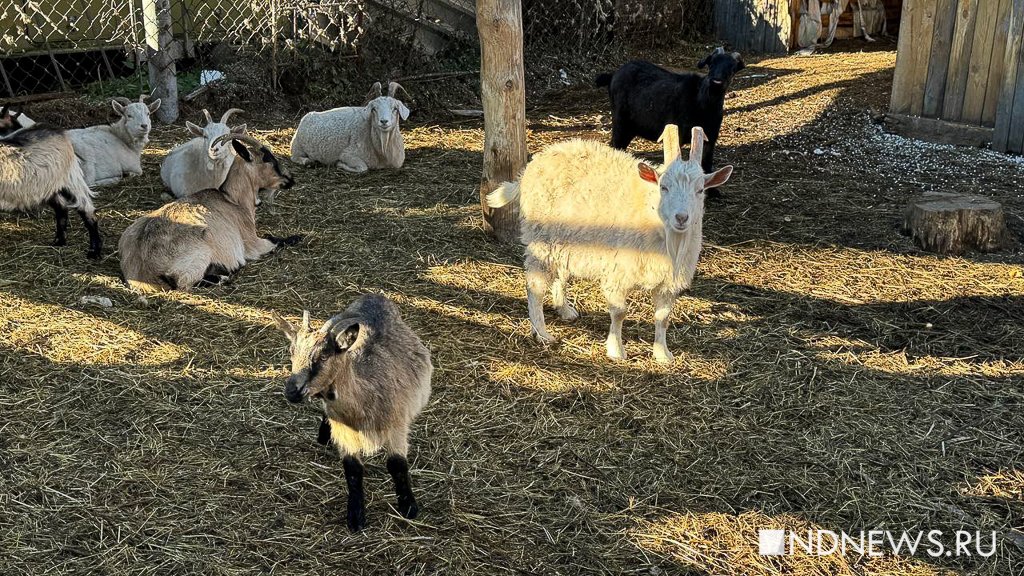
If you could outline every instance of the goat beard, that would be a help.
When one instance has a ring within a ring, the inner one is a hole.
[[[666,248],[672,264],[673,278],[677,281],[682,270],[682,259],[684,255],[683,246],[686,240],[687,233],[683,232],[679,232],[673,229],[669,226],[665,227],[665,236]]]
[[[395,130],[394,126],[392,129],[385,131],[379,131],[378,135],[379,135],[380,152],[382,156],[387,156],[389,151],[391,142],[393,138]]]

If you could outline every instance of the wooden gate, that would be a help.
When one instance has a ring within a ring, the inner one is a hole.
[[[717,37],[730,45],[735,50],[746,53],[780,53],[788,51],[792,30],[792,18],[789,0],[715,0],[715,26]]]

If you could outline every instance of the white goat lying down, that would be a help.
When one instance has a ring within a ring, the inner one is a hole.
[[[563,320],[574,320],[579,314],[566,300],[565,283],[571,276],[599,280],[608,303],[611,325],[606,345],[609,358],[625,359],[621,336],[628,292],[638,288],[652,291],[655,308],[655,331],[654,356],[660,362],[670,362],[673,357],[665,341],[672,305],[681,291],[691,286],[701,248],[705,189],[725,184],[732,172],[732,165],[706,175],[700,166],[705,135],[700,127],[693,129],[689,161],[677,158],[659,171],[629,154],[594,141],[572,140],[548,147],[529,162],[518,183],[506,183],[486,197],[490,207],[501,207],[519,198],[522,241],[526,246],[525,267],[530,321],[535,337],[544,344],[556,341],[546,329],[543,313],[543,297],[548,288]]]
[[[132,102],[126,98],[115,98],[112,102],[113,109],[121,117],[115,123],[108,125],[99,125],[81,129],[67,130],[81,163],[86,182],[92,187],[118,183],[124,175],[137,176],[142,174],[141,155],[148,141],[151,127],[150,114],[160,108],[161,100],[157,99],[148,105],[144,103],[145,95],[140,95],[138,102]]]
[[[398,511],[405,518],[416,518],[418,508],[411,488],[407,459],[409,431],[412,423],[430,398],[432,369],[429,351],[402,318],[398,306],[382,295],[363,295],[317,330],[311,329],[308,312],[304,314],[302,325],[298,328],[275,314],[275,320],[291,342],[292,368],[283,393],[290,402],[300,402],[307,398],[319,399],[323,405],[327,430],[321,430],[321,442],[332,441],[341,455],[349,492],[347,518],[348,527],[355,532],[365,525],[362,454],[371,454],[383,446],[387,448],[386,466],[394,481]]]
[[[405,158],[404,142],[400,129],[400,120],[406,120],[410,112],[403,102],[395,98],[395,93],[402,88],[397,82],[390,82],[387,96],[383,96],[380,82],[374,84],[368,96],[368,103],[361,107],[341,107],[322,112],[308,112],[301,120],[291,143],[291,160],[303,166],[315,162],[330,165],[352,173],[362,173],[372,169],[390,168],[397,169],[403,166]]]
[[[134,221],[121,236],[119,244],[123,277],[133,288],[145,292],[179,289],[185,292],[200,284],[218,284],[226,280],[228,274],[281,246],[296,244],[302,237],[294,236],[284,239],[269,236],[264,238],[257,234],[255,216],[257,192],[262,188],[273,190],[290,187],[293,181],[289,174],[282,171],[277,159],[270,150],[249,136],[224,134],[214,144],[230,143],[239,159],[233,163],[225,181],[218,189],[204,190],[170,203]]]
[[[219,121],[214,122],[208,110],[203,110],[207,125],[201,128],[190,122],[186,122],[186,127],[196,137],[176,147],[168,153],[161,166],[161,178],[166,187],[170,189],[174,197],[181,198],[201,190],[219,187],[224,181],[235,157],[231,143],[227,140],[220,140],[221,135],[232,134],[237,136],[246,135],[246,124],[229,128],[226,123],[233,114],[242,110],[233,108],[225,112]]]

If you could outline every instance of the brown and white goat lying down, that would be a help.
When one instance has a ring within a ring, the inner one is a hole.
[[[275,320],[291,343],[291,373],[283,392],[289,401],[297,403],[307,398],[322,400],[331,441],[342,456],[348,491],[347,525],[356,532],[365,525],[362,454],[371,454],[383,446],[387,451],[387,468],[395,484],[398,511],[405,518],[415,518],[419,511],[411,489],[407,459],[409,430],[414,420],[430,399],[432,368],[429,351],[401,317],[398,307],[384,296],[364,295],[317,330],[311,329],[308,313],[304,314],[302,325],[297,327],[275,314]],[[324,431],[322,426],[321,439],[325,444]]]
[[[301,239],[298,235],[283,239],[270,236],[261,238],[257,233],[255,217],[257,194],[260,189],[274,190],[291,187],[293,181],[290,175],[283,171],[277,159],[269,149],[250,137],[236,134],[227,134],[219,138],[230,142],[239,158],[233,162],[226,179],[219,189],[208,189],[169,203],[132,223],[122,235],[119,244],[123,277],[130,286],[141,291],[188,290],[201,283],[218,284],[226,279],[226,275],[283,245],[293,245]]]

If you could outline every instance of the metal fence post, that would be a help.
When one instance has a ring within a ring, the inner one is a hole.
[[[149,71],[149,81],[153,97],[162,99],[162,104],[155,114],[157,119],[165,123],[173,123],[178,117],[178,94],[176,78],[176,67],[172,51],[173,35],[170,0],[142,0],[144,24]]]

